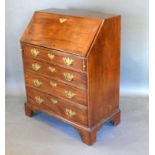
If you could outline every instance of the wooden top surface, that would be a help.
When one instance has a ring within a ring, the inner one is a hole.
[[[112,14],[108,14],[101,12],[92,11],[79,9],[60,9],[48,8],[50,9],[41,10],[38,12],[42,12],[51,13],[60,14],[74,16],[83,17],[94,18],[105,19],[110,18],[115,16],[117,15]]]
[[[35,12],[21,39],[21,43],[22,42],[28,43],[44,47],[49,48],[55,49],[81,56],[86,56],[88,51],[99,28],[101,24],[104,20],[104,18],[108,18],[112,16],[110,15],[106,15],[101,13],[97,13],[88,11],[68,10],[50,9],[49,9],[48,10],[44,10]],[[61,22],[60,18],[61,19],[65,19],[65,21]]]

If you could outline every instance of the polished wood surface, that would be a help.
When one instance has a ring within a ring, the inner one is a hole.
[[[68,51],[68,53],[73,53],[78,55],[85,56],[89,48],[89,46],[92,42],[95,35],[102,21],[103,20],[97,19],[93,19],[77,17],[68,16],[49,13],[43,12],[35,12],[29,25],[21,39],[21,42],[25,42],[33,44],[50,48],[52,48],[64,51]],[[61,17],[62,18],[66,19],[66,22],[62,23],[60,21]]]
[[[97,39],[92,47],[92,48],[88,57],[88,72],[89,76],[88,80],[89,94],[88,102],[89,108],[89,126],[93,126],[95,124],[110,113],[119,108],[119,95],[120,75],[120,16],[106,20],[105,21],[102,28],[101,29]]]
[[[48,8],[50,9],[41,10],[37,11],[39,12],[54,13],[52,14],[66,15],[73,16],[82,17],[93,18],[102,20],[105,19],[111,18],[117,15],[113,14],[109,14],[101,12],[96,11],[92,11],[80,9],[74,9],[76,8],[72,9],[62,9]]]
[[[25,75],[26,85],[32,87],[33,87],[44,92],[51,94],[55,94],[56,96],[60,96],[73,102],[77,102],[79,104],[87,105],[86,98],[86,91],[81,89],[79,89],[61,82],[51,78],[43,77],[45,76],[40,76],[39,74],[31,72],[27,72],[25,73],[26,77]],[[66,95],[65,91],[69,91],[75,94],[76,95],[71,98],[68,98]],[[41,82],[42,84],[39,86],[38,87],[34,85],[34,80],[37,80]],[[51,82],[55,83],[57,85],[53,87],[52,87]]]
[[[63,99],[56,96],[46,94],[29,87],[27,87],[28,93],[27,92],[28,99],[28,103],[30,103],[37,106],[42,110],[43,109],[54,112],[55,113],[71,121],[73,121],[83,125],[87,126],[88,121],[87,120],[87,108],[83,106],[78,105],[80,104],[75,104],[66,100]],[[74,116],[68,116],[66,113],[66,109],[69,109],[76,113],[75,114]],[[39,97],[44,101],[40,104],[36,102],[35,97]],[[56,102],[53,102],[54,101]]]
[[[60,81],[67,83],[65,84],[74,85],[72,86],[77,87],[81,89],[86,89],[87,84],[86,75],[85,73],[80,73],[75,71],[60,67],[60,66],[50,63],[47,63],[42,61],[34,60],[36,59],[25,58],[24,60],[24,64],[25,63],[27,67],[26,68],[27,71],[34,71],[35,73],[39,73],[43,75],[43,76],[47,76],[48,78],[52,77],[52,78],[57,80]],[[72,79],[67,79],[66,74],[68,75],[68,74],[74,78]],[[38,70],[35,70],[34,65],[35,65],[39,66]],[[77,84],[78,82],[78,86]]]
[[[23,53],[24,59],[28,57],[29,58],[34,58],[31,53],[32,48],[33,49],[35,49],[40,52],[39,53],[35,58],[36,60],[40,60],[50,63],[54,64],[70,69],[80,72],[85,72],[86,70],[86,58],[84,57],[74,56],[76,55],[66,53],[64,52],[56,51],[58,50],[49,49],[38,46],[27,44],[22,44]],[[65,64],[63,58],[65,58],[66,57],[72,59],[74,61],[72,65],[69,66]],[[54,56],[54,58],[53,59],[49,59],[48,54],[53,54]]]
[[[91,145],[96,141],[96,135],[98,130],[103,126],[105,122],[109,122],[116,126],[120,123],[119,95],[120,75],[120,40],[121,20],[120,16],[108,15],[100,13],[81,12],[70,10],[59,10],[53,10],[37,11],[32,18],[20,41],[21,43],[24,72],[27,100],[25,104],[25,114],[30,117],[33,116],[34,112],[43,112],[61,120],[71,125],[80,133],[82,141],[86,144]]]

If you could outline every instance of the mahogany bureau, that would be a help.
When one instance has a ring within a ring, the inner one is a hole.
[[[119,96],[120,74],[120,16],[108,15],[101,13],[76,10],[70,10],[48,9],[49,10],[37,11],[35,12],[23,35],[20,40],[23,60],[27,100],[25,104],[25,112],[27,116],[32,116],[34,112],[43,112],[59,119],[71,125],[78,130],[84,143],[91,145],[96,141],[96,134],[105,122],[110,122],[116,125],[120,123]]]

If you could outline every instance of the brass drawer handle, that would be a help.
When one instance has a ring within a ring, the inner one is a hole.
[[[50,53],[48,53],[48,58],[52,60],[53,58],[54,60],[55,55],[54,55]]]
[[[56,100],[52,98],[50,99],[51,101],[54,105],[57,104],[58,104],[58,100]]]
[[[63,59],[64,63],[68,66],[71,66],[73,64],[74,60],[68,57],[64,57]]]
[[[70,109],[65,109],[65,112],[68,117],[72,117],[76,115],[76,112],[75,112]]]
[[[74,75],[70,73],[65,73],[63,74],[66,80],[68,81],[72,81],[74,79]]]
[[[77,94],[70,92],[72,91],[65,91],[65,96],[70,99],[71,99]]]
[[[35,96],[35,101],[39,104],[41,104],[45,101],[39,96]]]
[[[57,70],[53,67],[49,66],[48,68],[51,73],[52,71],[52,73],[56,71]]]
[[[40,52],[34,48],[32,49],[31,50],[31,55],[34,57],[36,57]]]
[[[57,83],[53,81],[50,81],[50,85],[53,89],[54,88],[57,86]]]
[[[33,63],[32,65],[32,69],[35,71],[37,71],[42,67],[37,63]]]
[[[68,20],[65,18],[59,18],[59,22],[62,23],[66,22]]]
[[[43,84],[42,83],[40,80],[36,79],[34,79],[33,82],[34,86],[39,87]]]

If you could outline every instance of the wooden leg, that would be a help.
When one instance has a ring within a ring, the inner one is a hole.
[[[110,124],[111,122],[114,126],[118,126],[116,125],[120,124],[120,112],[116,113],[110,120]]]
[[[96,131],[91,132],[87,131],[79,131],[80,133],[81,138],[84,143],[88,145],[91,145],[96,142]]]
[[[25,102],[25,115],[31,117],[33,116],[33,112],[27,104]]]

